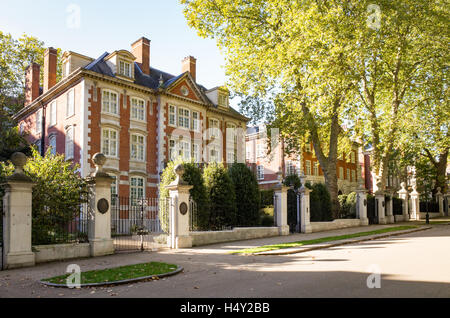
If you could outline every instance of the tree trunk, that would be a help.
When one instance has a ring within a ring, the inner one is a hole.
[[[336,163],[332,164],[331,162],[326,169],[327,170],[323,169],[324,172],[325,184],[329,190],[332,207],[332,210],[331,210],[333,218],[335,219],[339,218],[339,214],[340,206],[338,198],[338,188],[336,168]]]
[[[441,193],[446,193],[447,189],[446,177],[446,173],[448,158],[449,149],[446,150],[439,155],[439,161],[435,164],[436,170],[436,180],[434,192],[435,194],[437,191],[437,187],[441,187]]]

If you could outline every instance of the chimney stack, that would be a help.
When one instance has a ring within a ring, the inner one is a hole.
[[[57,62],[57,50],[51,47],[50,47],[45,51],[44,56],[44,82],[43,93],[47,92],[49,90],[56,84]]]
[[[182,73],[186,72],[186,71],[190,72],[191,75],[195,83],[196,81],[196,60],[194,57],[190,56],[186,57],[182,60]]]
[[[138,64],[141,70],[144,74],[150,75],[150,40],[144,37],[142,37],[136,41],[131,45],[132,49],[132,54],[136,57],[136,61]]]
[[[40,89],[40,65],[36,63],[32,63],[32,64],[28,66],[26,70],[25,87],[25,106],[26,106],[31,103],[38,97],[39,97]]]

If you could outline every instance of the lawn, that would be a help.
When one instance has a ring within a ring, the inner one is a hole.
[[[297,247],[301,247],[307,245],[317,244],[334,241],[343,240],[353,238],[366,236],[386,233],[395,231],[399,231],[417,228],[417,226],[399,226],[397,227],[391,227],[372,231],[362,232],[337,236],[326,237],[317,239],[310,240],[306,240],[294,242],[277,244],[271,245],[267,245],[259,247],[240,250],[231,252],[231,254],[253,254],[261,252],[271,251],[275,250],[282,249]]]
[[[149,263],[145,263],[98,270],[94,270],[83,272],[81,272],[81,285],[85,284],[106,283],[152,276],[169,273],[175,271],[178,267],[177,265],[155,262],[151,262]],[[66,274],[60,276],[44,279],[41,281],[56,284],[66,284],[66,279],[70,274]]]

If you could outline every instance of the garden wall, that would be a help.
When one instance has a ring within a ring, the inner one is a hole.
[[[440,213],[438,212],[429,212],[429,214],[428,212],[429,216],[430,220],[432,218],[436,218],[440,216]],[[420,219],[423,220],[421,219],[426,219],[426,215],[427,213],[425,212],[420,212]]]
[[[311,222],[310,225],[311,223],[312,232],[318,232],[345,228],[362,226],[361,224],[361,220],[359,219],[336,219],[331,222]]]
[[[40,245],[33,246],[33,251],[35,254],[35,262],[39,263],[77,258],[91,257],[90,250],[90,243],[71,243],[69,244]]]
[[[192,237],[192,246],[199,246],[217,243],[234,241],[252,239],[270,237],[279,236],[279,227],[252,227],[250,228],[234,228],[233,230],[225,231],[216,231],[194,232],[190,232],[190,236]]]

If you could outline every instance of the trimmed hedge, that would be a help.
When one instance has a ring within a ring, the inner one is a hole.
[[[333,220],[331,208],[331,200],[329,192],[327,188],[324,184],[320,183],[316,183],[312,185],[308,182],[304,185],[313,191],[310,194],[310,218],[311,222],[320,222],[331,221]]]
[[[236,224],[237,217],[236,196],[233,183],[227,171],[222,163],[218,163],[212,162],[203,170],[203,177],[210,200],[211,204],[209,226],[211,230],[220,230],[226,227],[230,227]]]

